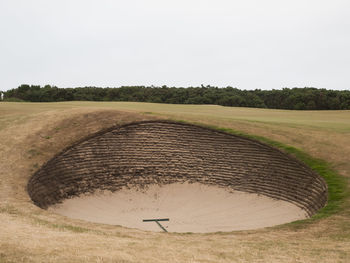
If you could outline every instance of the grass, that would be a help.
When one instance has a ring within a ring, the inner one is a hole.
[[[350,111],[295,111],[224,107],[209,105],[177,105],[121,102],[82,102],[38,103],[0,102],[0,150],[0,262],[179,262],[336,262],[350,262],[350,202],[349,191],[350,165]],[[194,233],[176,234],[151,233],[118,227],[92,223],[66,218],[38,208],[31,203],[25,190],[28,179],[35,170],[62,149],[89,134],[110,126],[127,122],[155,118],[170,118],[212,127],[230,133],[258,140],[293,155],[323,176],[329,187],[329,200],[327,206],[319,211],[312,219],[294,222],[289,224],[265,229],[227,233],[199,234]]]

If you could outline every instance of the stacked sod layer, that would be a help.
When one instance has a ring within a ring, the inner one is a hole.
[[[34,203],[42,208],[47,208],[64,200],[85,193],[93,193],[98,190],[117,191],[124,187],[134,187],[143,188],[153,184],[168,184],[180,182],[199,183],[207,184],[245,192],[256,193],[293,203],[306,211],[310,216],[327,203],[327,186],[324,180],[309,168],[294,158],[274,148],[253,140],[199,126],[168,121],[147,121],[113,127],[93,135],[69,147],[49,161],[30,178],[28,185],[28,192]]]

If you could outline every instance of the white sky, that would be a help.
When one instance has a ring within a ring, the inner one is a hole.
[[[350,0],[344,0],[142,0],[0,0],[0,89],[5,90],[15,88],[22,83],[43,85],[50,84],[60,87],[70,87],[90,85],[101,86],[140,85],[198,86],[200,85],[231,86],[246,89],[278,89],[284,87],[301,87],[308,86],[331,89],[350,89]]]

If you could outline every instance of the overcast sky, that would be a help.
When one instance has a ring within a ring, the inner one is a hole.
[[[43,85],[50,84],[60,87],[94,86],[149,85],[187,86],[212,85],[221,87],[230,86],[246,89],[277,89],[285,87],[301,87],[308,86],[331,89],[350,89],[350,0],[150,0],[0,0],[0,89],[5,90],[15,88],[22,83]]]

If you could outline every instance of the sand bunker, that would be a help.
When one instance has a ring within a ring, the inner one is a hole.
[[[168,225],[169,231],[182,232],[201,232],[224,231],[259,228],[289,222],[311,216],[327,203],[327,186],[324,180],[307,166],[294,158],[274,148],[256,141],[211,129],[194,125],[167,121],[146,121],[112,127],[89,137],[69,147],[50,160],[29,179],[28,192],[34,203],[44,209],[52,208],[59,213],[75,218],[79,218],[91,221],[158,231],[159,227],[154,223],[143,223],[141,219],[161,217],[171,218]],[[134,189],[148,189],[146,193]],[[101,191],[110,193],[98,195]]]
[[[237,191],[228,191],[222,188],[195,183],[191,184],[185,183],[177,183],[162,186],[152,185],[142,190],[136,188],[132,189],[125,188],[114,193],[108,192],[85,195],[66,200],[61,204],[54,206],[50,210],[69,217],[93,222],[118,225],[152,231],[164,231],[154,222],[143,222],[142,219],[169,218],[170,222],[160,222],[170,232],[207,232],[245,230],[267,227],[307,218],[307,213],[295,205],[285,201],[273,199],[265,196]]]

